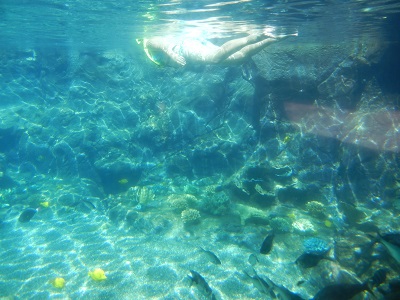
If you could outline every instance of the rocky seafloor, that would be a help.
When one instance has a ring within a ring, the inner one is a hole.
[[[308,300],[328,284],[365,282],[378,269],[389,268],[388,281],[396,278],[400,267],[380,243],[374,243],[370,234],[400,230],[397,218],[400,210],[399,137],[399,77],[389,75],[399,64],[397,44],[389,45],[376,38],[362,38],[342,44],[308,43],[293,38],[270,46],[242,68],[209,67],[181,70],[152,66],[138,49],[129,52],[117,51],[84,52],[71,49],[27,49],[0,52],[0,202],[1,206],[0,243],[0,296],[18,299],[150,299],[208,299],[206,295],[189,283],[188,272],[195,269],[206,279],[218,299],[249,299],[268,298],[245,273],[252,270]],[[315,266],[305,269],[294,262],[305,251],[303,243],[313,236],[327,243],[330,253]],[[272,249],[268,254],[259,254],[264,237],[272,230],[276,233]],[[26,207],[41,208],[29,223],[18,222],[19,215]],[[102,268],[108,278],[103,281],[93,281],[87,273],[95,268]],[[56,276],[66,279],[65,287],[58,289],[50,283]],[[222,263],[215,265],[200,247],[215,253]],[[375,297],[384,297],[375,289]],[[255,253],[258,261],[248,258]]]

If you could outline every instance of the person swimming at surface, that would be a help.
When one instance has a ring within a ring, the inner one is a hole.
[[[161,66],[184,67],[187,63],[200,64],[211,64],[234,65],[239,65],[243,63],[251,57],[259,52],[268,45],[274,42],[290,36],[297,36],[297,33],[288,35],[275,36],[271,34],[266,33],[258,35],[250,35],[246,37],[231,40],[225,43],[220,47],[206,40],[193,38],[179,39],[175,39],[168,37],[155,37],[147,39],[136,40],[139,44],[143,44],[143,48],[148,58],[157,65]]]

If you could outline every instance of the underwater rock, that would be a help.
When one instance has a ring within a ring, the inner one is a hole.
[[[391,280],[387,286],[385,285],[381,287],[378,288],[379,292],[386,297],[383,299],[390,300],[395,300],[400,298],[400,279],[396,278],[396,279]]]
[[[369,288],[366,282],[365,284],[336,284],[325,287],[318,292],[314,297],[313,300],[326,300],[351,299],[355,296],[363,291],[368,290]]]
[[[140,216],[138,212],[134,211],[128,211],[125,217],[127,226],[134,226],[136,221],[138,220]]]
[[[193,173],[191,161],[190,162],[189,158],[181,154],[176,154],[171,157],[168,161],[167,165],[166,166],[166,171],[168,175],[172,177],[177,175],[181,175],[186,177],[189,178],[193,178]]]
[[[314,296],[313,300],[327,300],[348,299],[352,299],[358,294],[364,291],[368,291],[373,295],[375,295],[372,290],[373,287],[377,287],[385,281],[386,279],[387,270],[381,269],[374,272],[373,276],[364,282],[362,283],[340,283],[329,285],[323,288]],[[384,299],[396,299],[399,297],[395,298],[387,297],[385,295]],[[378,290],[381,291],[381,289]]]
[[[0,128],[0,153],[4,153],[16,148],[18,145],[22,135],[24,131],[23,130],[13,126],[13,127]]]
[[[17,182],[16,182],[11,178],[5,174],[4,175],[3,171],[0,171],[0,189],[5,190],[10,189],[16,186],[18,186]]]
[[[338,261],[342,267],[347,268],[355,268],[357,273],[361,274],[370,268],[371,264],[376,260],[373,253],[375,250],[373,246],[374,242],[370,238],[363,234],[357,234],[348,230],[343,237],[336,237],[334,245],[335,256]]]
[[[60,142],[54,145],[51,150],[56,162],[56,171],[58,176],[68,178],[72,178],[79,174],[77,160],[75,152],[69,144],[64,141],[60,141]]]
[[[105,159],[103,160],[99,160],[95,162],[95,170],[99,175],[101,179],[102,186],[106,194],[115,194],[119,193],[126,192],[131,186],[136,185],[142,174],[143,170],[141,167],[134,164],[128,161],[120,160],[109,160]],[[126,179],[128,182],[128,184],[121,183],[120,179]]]
[[[119,223],[119,222],[123,221],[127,214],[126,209],[124,209],[121,205],[117,205],[109,210],[108,212],[108,216],[111,221],[115,223]],[[136,212],[132,212],[132,216],[135,216],[135,213],[138,213]],[[130,219],[131,221],[131,218]]]
[[[34,143],[29,140],[25,140],[19,152],[24,164],[30,164],[34,166],[35,173],[36,172],[46,173],[51,172],[55,172],[56,170],[55,158],[51,150],[51,147],[47,143],[39,144]]]
[[[84,199],[83,197],[77,194],[73,193],[65,193],[59,197],[57,201],[58,204],[62,206],[73,207],[75,208],[76,207],[82,203]],[[88,203],[88,207],[92,205]]]
[[[307,199],[307,195],[308,191],[307,190],[291,186],[290,186],[283,188],[283,187],[278,190],[277,194],[279,201],[284,202],[291,202],[296,204],[300,204],[304,203]]]
[[[357,71],[357,64],[350,58],[346,58],[337,66],[326,80],[322,82],[318,85],[318,90],[323,99],[340,99],[342,104],[346,105],[347,107],[355,105],[352,99],[354,100],[353,93],[360,89],[358,76]]]
[[[94,167],[89,160],[89,159],[86,154],[82,153],[79,153],[76,157],[77,160],[78,172],[80,178],[85,178],[91,180],[95,183],[96,183],[97,189],[98,190],[99,190],[98,186],[101,182],[101,180],[99,176],[95,170]]]
[[[377,287],[385,282],[387,278],[387,274],[389,273],[389,269],[380,269],[376,271],[375,271],[373,275],[370,279],[368,283],[369,283],[370,287]]]
[[[309,94],[316,94],[316,87],[321,82],[321,78],[326,78],[328,72],[333,72],[339,64],[353,52],[353,45],[350,43],[331,43],[333,44],[319,43],[303,44],[299,47],[296,43],[296,38],[294,37],[281,42],[273,44],[253,58],[260,72],[260,76],[267,82],[264,85],[265,93],[269,93],[276,94],[283,98],[298,95],[300,98],[302,93]],[[315,64],[316,60],[319,63]],[[296,66],[295,68],[289,66]]]
[[[237,203],[233,206],[232,210],[240,217],[241,223],[243,225],[251,224],[260,225],[268,225],[269,223],[269,219],[265,212],[264,211],[254,207],[247,205]]]

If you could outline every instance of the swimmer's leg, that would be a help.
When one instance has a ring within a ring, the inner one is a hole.
[[[274,38],[266,38],[262,40],[252,44],[247,45],[232,54],[226,58],[224,62],[225,62],[229,64],[239,64],[248,59],[259,52],[263,49],[269,44],[276,41],[284,39],[294,35],[287,35],[283,36],[278,36]]]
[[[264,35],[251,35],[249,36],[232,40],[227,42],[218,48],[217,50],[208,60],[213,63],[218,63],[226,59],[231,55],[241,49],[247,45],[255,43],[259,41],[265,37]]]
[[[263,49],[269,44],[277,40],[268,38],[256,43],[248,45],[237,51],[226,58],[225,62],[230,63],[241,63],[259,52]]]

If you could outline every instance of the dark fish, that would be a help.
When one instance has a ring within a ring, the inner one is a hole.
[[[214,295],[212,290],[208,284],[202,276],[197,272],[193,270],[190,270],[192,276],[188,275],[189,278],[191,279],[192,283],[194,282],[204,295],[208,297],[213,300],[216,299],[215,295]]]
[[[389,282],[388,287],[384,289],[380,287],[378,287],[379,292],[383,295],[385,300],[396,300],[400,299],[400,280],[398,279],[394,279]]]
[[[221,263],[220,259],[212,252],[204,249],[201,247],[199,247],[208,257],[211,262],[215,264],[220,265]]]
[[[73,203],[68,205],[68,206],[76,208],[86,208],[90,210],[92,210],[96,209],[96,206],[90,201],[86,199],[82,199],[79,201],[73,202]]]
[[[298,281],[296,285],[299,286],[305,283],[305,280],[302,280]]]
[[[29,222],[36,213],[39,210],[32,208],[26,208],[21,214],[18,219],[20,223],[25,223]]]
[[[256,255],[253,253],[254,254],[250,254],[248,260],[248,261],[252,266],[256,265],[259,261]]]
[[[295,293],[289,290],[283,286],[276,284],[271,280],[267,277],[265,277],[265,279],[268,285],[272,287],[275,297],[271,297],[275,299],[276,298],[282,300],[304,300],[302,297]]]
[[[373,275],[368,282],[370,287],[377,287],[386,281],[387,273],[390,271],[387,269],[380,269],[376,271],[375,271]]]
[[[390,233],[388,234],[383,234],[385,235],[378,234],[380,239],[379,240],[386,248],[392,257],[399,263],[400,263],[400,233]]]
[[[274,233],[272,232],[267,235],[267,236],[264,240],[261,246],[260,251],[261,254],[268,254],[271,250],[273,245]]]
[[[295,262],[297,264],[304,268],[308,268],[315,267],[317,264],[318,266],[319,261],[326,257],[323,256],[325,255],[320,255],[309,253],[303,253],[300,257],[299,256]]]
[[[82,203],[87,207],[91,209],[96,209],[96,206],[90,201],[86,199],[82,199]]]
[[[368,286],[368,282],[360,284],[336,284],[328,286],[323,288],[314,296],[313,300],[348,300],[352,298],[356,295],[366,290],[372,293]]]
[[[269,295],[273,298],[276,298],[276,296],[273,291],[271,286],[263,279],[259,276],[258,275],[254,269],[253,270],[254,274],[253,276],[249,275],[246,271],[242,271],[252,280],[254,286],[262,293],[268,295]]]

